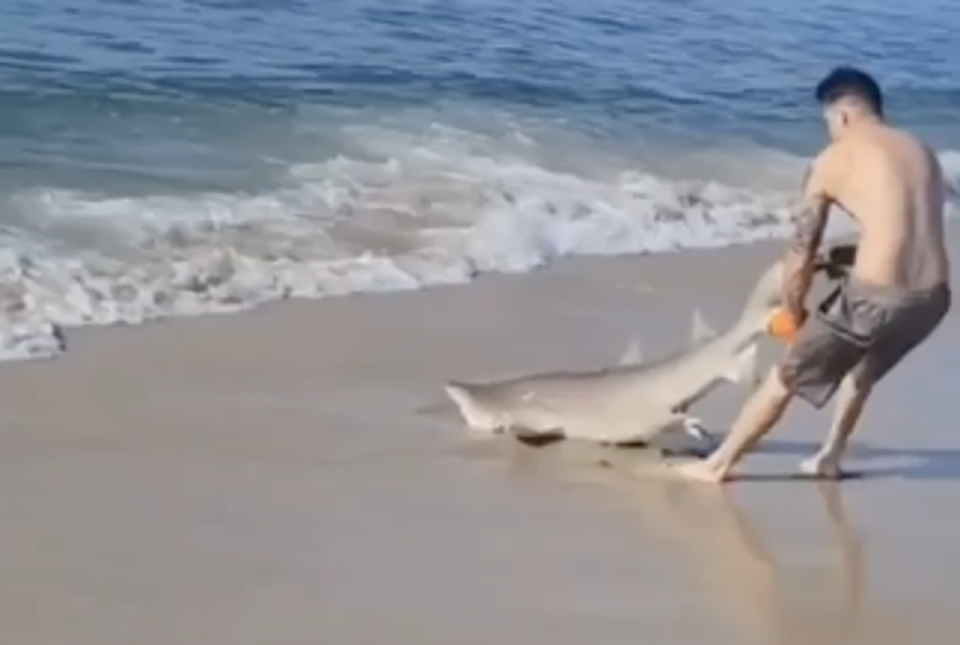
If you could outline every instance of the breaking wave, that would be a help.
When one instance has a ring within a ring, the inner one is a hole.
[[[277,186],[249,194],[234,192],[129,197],[47,187],[16,190],[3,198],[0,237],[0,359],[19,359],[55,355],[62,351],[61,326],[135,324],[166,317],[237,311],[282,298],[316,298],[360,292],[410,290],[432,285],[466,283],[482,272],[527,272],[569,255],[639,253],[722,246],[781,236],[786,232],[786,206],[793,186],[777,179],[788,175],[794,183],[804,160],[772,151],[730,152],[699,158],[703,172],[678,173],[677,168],[695,168],[695,159],[673,164],[626,160],[615,155],[559,153],[518,132],[499,140],[466,131],[434,126],[426,134],[370,127],[348,130],[350,150],[318,162],[289,164]],[[960,186],[960,154],[947,152],[942,155],[952,186]],[[729,173],[736,166],[747,179]]]

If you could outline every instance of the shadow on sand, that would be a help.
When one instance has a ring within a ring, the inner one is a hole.
[[[960,449],[920,449],[875,447],[867,444],[854,444],[849,449],[843,480],[867,480],[888,478],[925,481],[960,481]],[[751,472],[749,461],[751,455],[775,457],[792,457],[799,461],[815,453],[820,446],[814,442],[764,439],[746,458],[738,468],[739,472],[731,478],[730,483],[768,481],[817,481],[817,477],[805,474],[796,469],[779,472]],[[514,444],[516,450],[522,451],[526,448],[537,450],[562,450],[562,444],[573,442],[556,441],[553,436],[541,441],[521,440],[517,442],[505,436],[497,438],[508,444]],[[618,458],[631,455],[642,456],[650,449],[640,446],[624,447],[601,447],[598,449]],[[665,455],[669,461],[671,457],[684,458],[706,455],[680,452]],[[877,460],[881,464],[870,464]]]
[[[876,447],[865,444],[854,444],[848,451],[848,461],[857,463],[854,467],[848,466],[847,479],[867,479],[890,478],[929,481],[960,481],[960,449],[920,449]],[[751,454],[773,456],[786,456],[795,457],[799,460],[815,453],[819,446],[811,442],[768,439],[759,444]],[[745,472],[735,477],[733,481],[800,480],[813,478],[798,473],[776,474],[753,474]],[[872,460],[899,462],[894,465],[869,465]]]
[[[850,447],[846,460],[843,480],[901,479],[919,481],[960,481],[960,449],[918,449],[872,446],[868,444],[855,444]],[[774,439],[764,440],[750,452],[737,468],[738,472],[731,478],[730,483],[774,481],[821,481],[816,477],[802,473],[797,467],[799,461],[815,453],[820,445],[814,442]],[[535,454],[580,453],[585,449],[596,458],[594,462],[602,465],[605,461],[638,458],[645,462],[661,452],[645,447],[605,447],[573,441],[557,441],[552,438],[542,442],[518,441],[512,437],[500,435],[466,443],[473,444],[465,452],[498,454],[502,457],[509,454],[511,459],[536,460]],[[792,457],[796,463],[791,467],[786,464],[776,472],[758,472],[751,470],[751,456],[768,457]],[[706,456],[689,452],[677,451],[664,454],[666,463],[676,459]]]

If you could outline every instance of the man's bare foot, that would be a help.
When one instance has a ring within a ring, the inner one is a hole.
[[[693,481],[704,483],[719,484],[723,482],[725,478],[725,474],[715,468],[706,460],[694,460],[670,466],[671,471],[679,477]]]
[[[800,470],[802,474],[823,479],[838,480],[843,477],[843,473],[840,467],[840,459],[835,457],[819,453],[802,461],[800,465]]]

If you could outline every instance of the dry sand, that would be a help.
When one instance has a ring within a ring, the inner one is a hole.
[[[566,262],[530,277],[488,277],[469,287],[278,305],[240,316],[174,321],[139,328],[82,330],[71,335],[70,353],[55,361],[3,365],[0,371],[0,618],[4,643],[15,645],[552,645],[804,643],[827,644],[960,643],[955,597],[960,588],[960,523],[950,518],[960,491],[960,458],[954,420],[957,316],[881,387],[858,435],[859,458],[850,464],[869,475],[837,486],[783,479],[821,438],[828,418],[797,405],[785,424],[742,467],[758,478],[717,490],[629,475],[639,453],[562,445],[540,450],[468,435],[442,403],[440,385],[446,377],[486,378],[535,369],[610,363],[637,333],[650,354],[687,342],[694,302],[717,327],[730,322],[754,277],[778,249],[763,245],[693,254]],[[714,429],[727,424],[745,392],[728,386],[701,409]]]

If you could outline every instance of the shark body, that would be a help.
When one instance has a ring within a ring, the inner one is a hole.
[[[781,305],[782,263],[776,262],[766,270],[754,286],[736,322],[721,335],[708,330],[695,314],[694,342],[691,347],[651,361],[626,356],[617,364],[603,369],[545,372],[485,383],[447,382],[443,387],[469,428],[478,431],[511,433],[522,439],[533,442],[570,438],[613,444],[647,444],[665,432],[680,430],[700,441],[711,439],[698,420],[689,414],[689,408],[722,383],[753,384],[757,379],[757,342],[765,333],[770,318]]]

